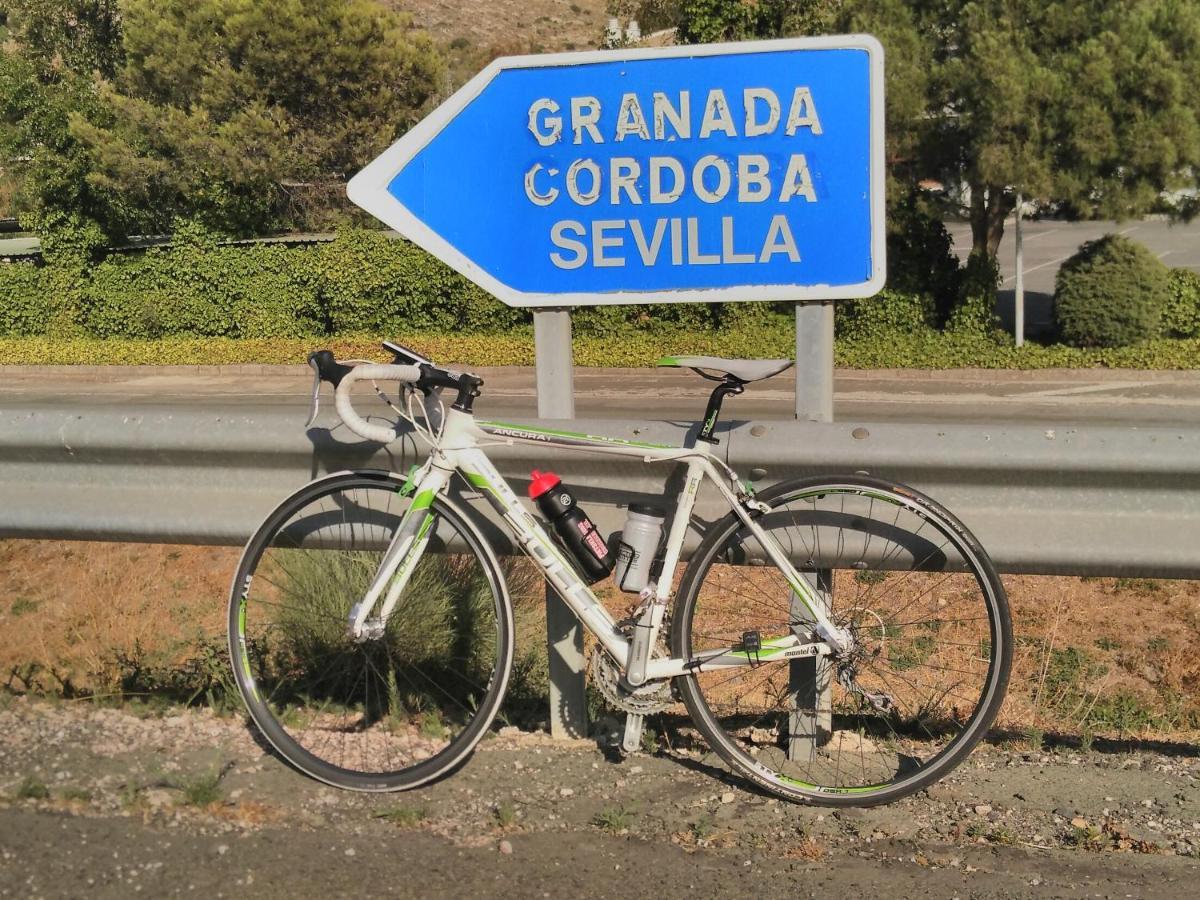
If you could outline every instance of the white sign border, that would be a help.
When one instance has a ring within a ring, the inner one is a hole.
[[[884,53],[882,45],[871,34],[850,35],[636,49],[607,50],[497,58],[348,182],[347,193],[350,200],[508,305],[515,307],[554,307],[687,302],[776,301],[819,301],[870,297],[884,288],[886,271],[884,139]],[[436,137],[457,114],[479,96],[493,79],[505,70],[663,58],[696,57],[794,50],[842,49],[864,50],[868,53],[870,82],[870,200],[872,275],[869,280],[848,285],[746,285],[709,289],[558,293],[525,292],[513,288],[496,279],[416,217],[386,189],[397,173]]]

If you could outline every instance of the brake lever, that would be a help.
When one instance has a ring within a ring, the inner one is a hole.
[[[314,359],[310,359],[309,364],[314,373],[313,385],[311,395],[311,402],[310,415],[305,425],[306,430],[312,426],[319,412],[319,394],[321,383],[321,374]]]

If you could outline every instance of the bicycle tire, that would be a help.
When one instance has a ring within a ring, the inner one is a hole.
[[[1006,594],[991,559],[962,523],[936,502],[908,487],[875,478],[851,476],[789,480],[757,496],[771,509],[756,518],[785,548],[793,564],[831,591],[833,623],[853,629],[863,657],[828,663],[823,674],[814,661],[805,673],[796,661],[757,658],[757,666],[680,675],[675,681],[693,721],[710,746],[737,774],[784,799],[826,806],[868,806],[890,802],[932,784],[961,763],[987,731],[1002,704],[1011,665],[1012,632]],[[805,622],[780,571],[767,563],[753,571],[744,565],[764,555],[749,529],[733,514],[710,529],[681,579],[672,626],[672,653],[686,659],[709,647],[737,645],[740,636],[802,634]],[[838,682],[841,665],[854,665],[856,686],[893,700],[894,709],[884,712]],[[962,615],[964,600],[980,604],[983,615]],[[815,686],[828,683],[827,703]]]
[[[234,676],[250,716],[266,739],[290,765],[316,779],[341,788],[371,792],[405,790],[430,782],[460,765],[487,731],[505,695],[513,662],[513,614],[502,568],[479,530],[449,498],[435,497],[430,508],[429,544],[382,633],[356,642],[346,634],[350,606],[360,598],[410,500],[402,494],[402,479],[388,472],[343,472],[313,481],[282,502],[248,542],[231,586],[228,616],[229,646]]]

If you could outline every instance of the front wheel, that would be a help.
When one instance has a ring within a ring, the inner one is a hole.
[[[481,534],[449,499],[406,497],[401,479],[385,472],[340,473],[311,483],[280,504],[248,543],[232,585],[229,609],[229,633],[234,675],[249,713],[268,741],[296,768],[330,785],[362,791],[400,790],[419,786],[451,770],[470,753],[492,722],[506,690],[513,659],[513,613],[501,569]],[[409,506],[425,517],[419,526],[428,543],[388,619],[367,632],[351,637],[351,609],[365,594]]]
[[[990,559],[969,531],[943,507],[910,488],[869,477],[789,481],[758,496],[770,509],[755,520],[818,591],[834,624],[852,634],[854,649],[841,657],[782,659],[774,646],[815,641],[810,615],[748,527],[732,516],[712,528],[684,573],[677,596],[672,633],[673,654],[690,660],[708,650],[731,647],[754,661],[750,665],[693,673],[677,680],[689,713],[713,749],[736,771],[767,790],[791,800],[834,806],[869,805],[889,802],[931,784],[963,760],[988,729],[1002,703],[1011,664],[1011,625],[1005,591]]]

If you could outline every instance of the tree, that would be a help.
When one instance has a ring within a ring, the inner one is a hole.
[[[85,182],[88,167],[86,152],[70,134],[70,120],[75,115],[88,117],[100,114],[93,74],[111,75],[121,58],[119,14],[115,0],[9,0],[0,10],[10,38],[0,49],[0,168],[11,189],[15,188],[17,207],[37,219],[49,211],[64,210],[90,221],[103,205],[90,192]]]
[[[23,119],[55,124],[53,142],[20,133],[32,162],[26,175],[30,208],[77,212],[98,221],[110,235],[161,233],[182,216],[226,233],[257,233],[283,227],[328,224],[332,209],[343,204],[345,181],[411,125],[434,99],[442,80],[442,62],[428,37],[410,29],[408,19],[373,0],[124,0],[108,34],[119,33],[119,51],[84,53],[81,28],[24,28],[12,63],[35,68],[47,61],[78,87],[73,95]],[[103,0],[19,0],[23,6],[102,7]],[[22,94],[16,88],[0,100],[9,105]]]
[[[120,16],[117,0],[7,0],[0,7],[9,27],[21,45],[24,57],[34,63],[43,79],[55,73],[72,73],[89,74],[94,71],[106,76],[113,74],[121,59]]]
[[[1100,0],[977,0],[973,2],[924,1],[915,5],[921,30],[936,37],[929,108],[934,122],[925,139],[925,162],[947,179],[961,178],[969,187],[974,253],[994,257],[1018,191],[1076,216],[1124,217],[1148,212],[1162,192],[1200,167],[1200,106],[1191,87],[1200,79],[1200,12],[1194,4],[1172,0],[1132,0],[1118,5]]]
[[[971,0],[740,0],[683,0],[679,35],[691,42],[865,30],[879,37],[887,52],[888,157],[894,179],[890,194],[895,201],[920,178],[938,178],[950,186],[966,185],[974,254],[990,266],[1018,192],[1075,216],[1131,217],[1151,209],[1162,191],[1200,175],[1200,104],[1193,86],[1200,82],[1200,6],[1190,0]]]

